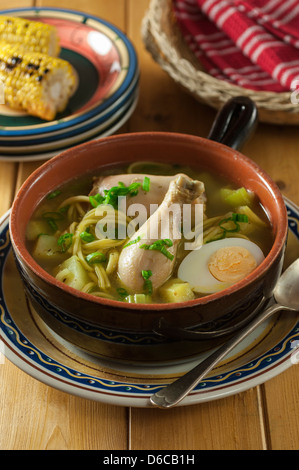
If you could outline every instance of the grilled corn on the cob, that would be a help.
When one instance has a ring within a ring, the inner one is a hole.
[[[4,95],[5,103],[12,108],[26,111],[30,114],[37,116],[45,120],[51,120],[55,118],[56,113],[64,110],[70,97],[75,91],[77,79],[74,71],[71,65],[65,60],[44,54],[25,51],[18,46],[0,42],[0,80],[4,86]]]
[[[0,15],[0,41],[8,42],[12,44],[19,44],[27,50],[34,52],[42,52],[54,56],[58,56],[60,51],[59,38],[55,27],[45,23],[35,21],[31,21],[23,18]]]

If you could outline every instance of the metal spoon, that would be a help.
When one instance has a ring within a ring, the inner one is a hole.
[[[187,373],[172,383],[157,392],[150,398],[150,402],[155,406],[162,408],[170,408],[176,405],[192,391],[195,387],[207,374],[212,369],[235,347],[264,321],[280,310],[295,311],[299,311],[299,259],[295,260],[279,279],[273,293],[276,302],[271,306],[261,313],[235,336]]]

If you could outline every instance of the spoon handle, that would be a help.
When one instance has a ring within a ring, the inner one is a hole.
[[[152,404],[161,408],[170,408],[176,405],[193,390],[196,385],[206,376],[209,371],[215,367],[223,358],[258,326],[272,315],[282,309],[288,309],[278,304],[274,304],[260,314],[236,335],[218,349],[203,361],[188,372],[175,381],[160,390],[150,397],[150,401]]]

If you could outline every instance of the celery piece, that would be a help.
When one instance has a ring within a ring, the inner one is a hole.
[[[233,207],[236,207],[246,205],[250,206],[252,204],[254,197],[254,193],[251,193],[247,191],[244,187],[241,187],[241,188],[234,190],[226,188],[222,188],[220,192],[221,192],[221,197],[223,201]]]
[[[151,303],[151,298],[149,295],[141,294],[135,294],[133,295],[128,295],[125,299],[126,302],[131,303],[140,303],[144,304]]]

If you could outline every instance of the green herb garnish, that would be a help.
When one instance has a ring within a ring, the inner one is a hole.
[[[54,232],[55,231],[58,229],[57,221],[60,221],[64,219],[64,214],[60,211],[56,211],[58,212],[47,212],[42,214],[42,218],[46,220],[48,224]]]
[[[85,243],[89,243],[94,241],[96,239],[94,235],[91,233],[89,228],[86,229],[86,230],[80,233],[80,237]]]
[[[150,178],[146,176],[145,175],[144,180],[142,185],[142,189],[147,192],[150,190]]]
[[[142,276],[145,280],[150,278],[152,275],[152,271],[150,270],[142,270],[141,275],[142,273]]]
[[[72,243],[73,234],[71,233],[65,233],[59,237],[57,243],[60,248],[61,252],[64,253],[71,247]]]
[[[249,221],[248,216],[244,214],[234,213],[232,215],[233,222],[234,221],[248,223]]]
[[[61,191],[60,190],[56,190],[54,191],[49,194],[48,194],[46,198],[49,200],[56,198],[57,196],[61,194]]]
[[[114,209],[118,209],[118,197],[125,196],[136,196],[141,185],[142,184],[136,182],[129,185],[130,186],[125,186],[124,182],[119,182],[118,185],[113,187],[108,190],[104,190],[104,196],[98,194],[89,197],[90,202],[93,207],[96,207],[101,204],[112,205]]]
[[[133,183],[127,188],[125,188],[129,196],[136,196],[138,194],[138,190],[141,185],[141,183],[139,183],[135,182],[137,183]]]
[[[140,245],[140,248],[148,250],[152,250],[159,251],[165,256],[172,261],[174,259],[174,255],[169,252],[166,247],[168,246],[169,247],[173,246],[173,242],[169,239],[161,239],[163,240],[158,240],[152,244],[144,244]]]
[[[100,252],[95,252],[86,256],[86,260],[89,264],[93,264],[100,263],[106,261],[106,255]]]
[[[240,231],[240,226],[238,222],[248,223],[249,220],[247,215],[244,214],[232,213],[232,216],[224,219],[219,222],[219,226],[225,231],[223,232],[236,232]],[[234,226],[232,229],[229,229],[221,225],[227,222],[233,222]]]
[[[69,208],[70,206],[71,205],[66,205],[62,207],[59,209],[58,208],[58,213],[63,214],[65,214]]]
[[[137,238],[129,242],[125,245],[124,246],[123,248],[125,248],[134,244],[139,243],[137,242],[141,240],[141,236],[138,236]]]
[[[95,208],[99,205],[102,204],[105,199],[105,197],[100,195],[101,194],[97,194],[93,196],[89,196],[89,200],[91,205]]]
[[[145,293],[145,294],[150,295],[152,294],[153,289],[151,280],[149,279],[152,275],[152,271],[150,270],[143,270],[142,269],[141,274],[144,280],[144,284],[143,289]]]
[[[222,232],[216,237],[206,242],[207,243],[209,243],[220,240],[225,238],[227,233],[230,232],[230,233],[239,232],[241,229],[239,223],[240,222],[244,223],[248,223],[249,221],[248,216],[244,214],[232,213],[232,216],[221,220],[218,225],[222,230]],[[232,228],[228,228],[222,225],[228,222],[232,222],[234,224]]]
[[[116,290],[118,294],[119,298],[119,300],[123,300],[129,295],[127,291],[125,290],[127,289],[121,288],[117,288]]]
[[[235,220],[231,217],[224,219],[219,222],[219,227],[225,232],[238,232],[240,231],[240,227],[236,220]],[[224,225],[221,225],[228,222],[232,222],[236,225],[231,229],[222,226]]]
[[[55,220],[50,218],[45,220],[47,221],[47,222],[51,229],[55,232],[58,230],[58,227],[55,221],[53,221]]]

